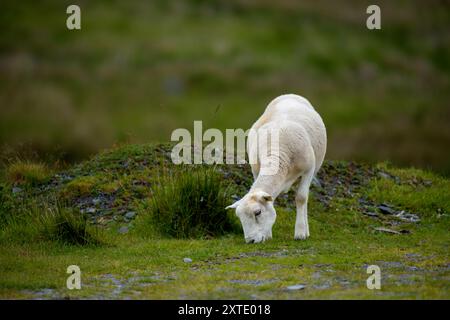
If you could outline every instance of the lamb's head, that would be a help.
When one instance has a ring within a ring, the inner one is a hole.
[[[273,205],[273,197],[264,191],[251,191],[238,201],[225,209],[236,208],[236,214],[239,218],[243,227],[245,241],[248,243],[257,243],[262,242],[272,237],[272,227],[276,219],[276,212]]]

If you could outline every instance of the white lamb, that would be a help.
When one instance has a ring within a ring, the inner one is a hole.
[[[299,177],[300,181],[295,198],[297,209],[294,239],[306,239],[309,235],[309,229],[307,211],[307,204],[310,185],[316,173],[322,165],[326,151],[327,138],[325,126],[320,116],[306,98],[292,94],[286,94],[275,98],[267,107],[264,113],[253,125],[251,131],[257,132],[256,136],[249,134],[247,146],[252,172],[255,180],[250,190],[242,199],[227,207],[236,209],[236,213],[242,224],[246,243],[257,243],[262,242],[272,237],[272,227],[276,219],[276,212],[273,205],[274,201],[281,192],[286,192]],[[278,149],[268,143],[265,147],[271,155],[276,157],[278,164],[275,174],[264,174],[264,169],[271,165],[268,161],[267,153],[262,154],[261,144],[258,148],[258,140],[261,130],[278,133]]]

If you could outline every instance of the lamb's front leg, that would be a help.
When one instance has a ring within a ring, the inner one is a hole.
[[[296,209],[297,213],[296,215],[295,230],[294,239],[298,240],[302,240],[306,239],[309,235],[307,216],[307,208],[306,201],[308,201],[304,197],[297,195],[296,198]]]
[[[313,169],[303,175],[301,179],[299,187],[295,198],[297,215],[296,216],[295,231],[294,238],[297,240],[301,239],[303,240],[309,237],[309,229],[307,209],[307,205],[310,185],[312,181],[314,173]]]

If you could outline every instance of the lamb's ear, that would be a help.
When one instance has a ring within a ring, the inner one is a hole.
[[[239,205],[241,201],[242,200],[239,200],[237,201],[231,205],[227,206],[225,209],[233,209],[239,206]]]
[[[269,194],[263,191],[261,191],[257,193],[257,200],[262,203],[264,203],[268,202],[273,201],[273,197]]]

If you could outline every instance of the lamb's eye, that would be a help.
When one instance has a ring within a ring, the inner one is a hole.
[[[255,217],[260,215],[261,214],[261,210],[258,210],[254,212]]]

